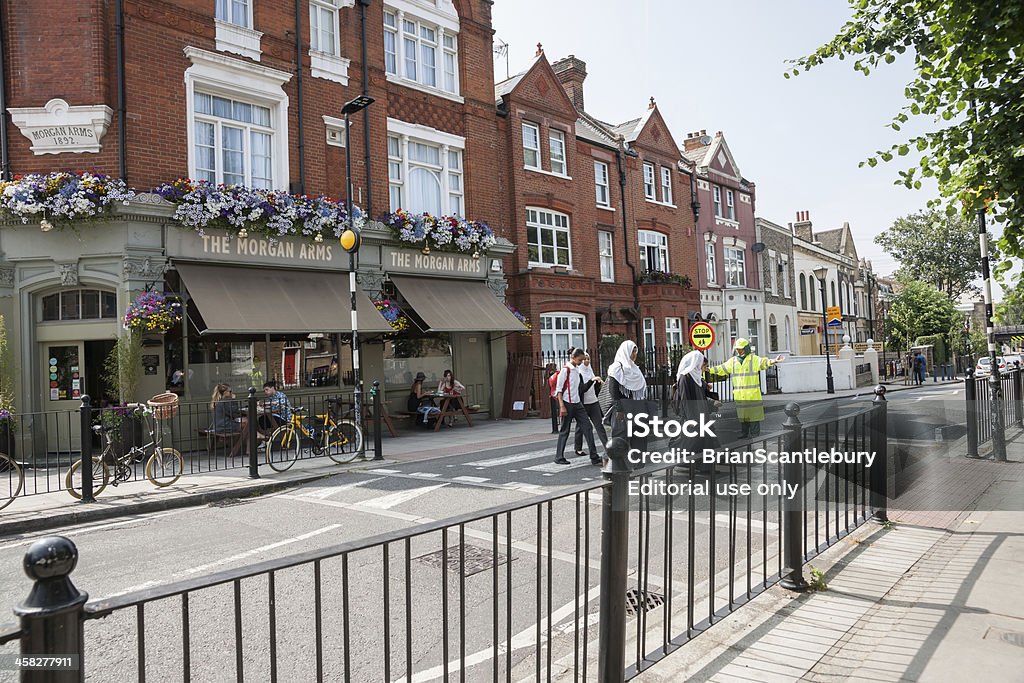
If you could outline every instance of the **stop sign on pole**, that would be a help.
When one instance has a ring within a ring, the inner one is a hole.
[[[713,345],[715,338],[714,330],[707,322],[696,322],[691,327],[689,333],[690,342],[697,350],[705,351]]]

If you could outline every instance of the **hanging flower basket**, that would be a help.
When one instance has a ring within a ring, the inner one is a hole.
[[[492,229],[485,223],[452,216],[435,216],[428,214],[415,214],[400,210],[382,216],[381,220],[388,228],[393,238],[397,241],[421,247],[425,254],[432,249],[449,252],[464,253],[478,256],[486,252],[497,243]]]
[[[96,217],[107,213],[110,206],[117,202],[126,202],[136,195],[122,180],[88,172],[75,173],[65,172],[56,172],[44,175],[34,174],[14,177],[11,181],[0,180],[0,214],[20,219],[23,224],[33,220],[70,220]]]
[[[408,318],[390,299],[383,299],[381,300],[374,300],[374,305],[395,332],[401,332],[409,329],[410,323]]]
[[[271,190],[253,189],[238,185],[218,185],[203,181],[180,179],[153,189],[155,193],[177,206],[174,217],[183,225],[193,229],[202,235],[206,229],[218,228],[242,238],[258,235],[275,239],[283,237],[303,237],[316,242],[338,238],[348,226],[348,214],[344,203],[334,201],[326,197],[312,197]],[[366,224],[361,209],[353,205],[353,226],[359,230]]]
[[[527,337],[531,335],[532,326],[528,317],[523,314],[515,307],[507,303],[505,305],[508,310],[526,327],[526,331],[521,331],[520,333]]]
[[[124,327],[129,330],[145,334],[165,334],[182,318],[180,302],[169,300],[164,294],[157,292],[146,292],[139,295],[129,306],[124,317]]]

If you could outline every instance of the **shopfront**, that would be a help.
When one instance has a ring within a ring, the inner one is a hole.
[[[295,238],[237,237],[213,229],[202,234],[173,221],[174,206],[153,195],[141,195],[114,209],[110,219],[83,223],[75,229],[41,231],[39,223],[6,223],[0,233],[0,304],[14,360],[15,408],[21,413],[75,409],[84,393],[96,400],[116,401],[103,377],[103,365],[120,333],[125,308],[141,291],[161,291],[181,301],[184,316],[167,333],[145,335],[137,400],[171,389],[188,401],[208,401],[216,383],[230,383],[238,394],[273,378],[287,391],[351,391],[352,379],[349,256],[334,242]],[[451,367],[469,390],[469,403],[493,414],[502,401],[505,367],[505,336],[525,329],[502,303],[505,285],[500,259],[513,248],[505,241],[483,256],[423,252],[396,246],[384,227],[376,224],[364,231],[359,263],[357,307],[364,383],[380,380],[393,407],[402,406],[413,375],[422,370],[432,380]],[[410,320],[407,329],[397,333],[374,304],[390,297]]]

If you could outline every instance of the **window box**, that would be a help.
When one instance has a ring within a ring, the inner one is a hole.
[[[644,270],[637,276],[637,284],[671,284],[680,286],[687,289],[691,287],[691,281],[688,275],[681,275],[665,271],[651,270]]]

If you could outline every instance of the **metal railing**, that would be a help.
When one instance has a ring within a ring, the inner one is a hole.
[[[636,676],[775,583],[804,591],[802,564],[870,517],[885,522],[887,457],[885,388],[878,388],[874,403],[853,413],[802,425],[797,404],[789,404],[783,430],[729,447],[732,451],[830,449],[874,451],[878,457],[870,472],[864,465],[765,463],[743,466],[711,463],[705,477],[697,464],[648,466],[632,472],[623,440],[615,440],[603,481],[570,486],[561,491],[452,518],[88,603],[68,578],[79,558],[73,542],[60,536],[43,539],[27,550],[23,566],[35,583],[29,597],[14,610],[21,623],[0,630],[0,644],[18,642],[22,655],[68,655],[81,667],[74,672],[34,672],[33,681],[94,680],[406,680],[457,675],[464,680],[540,680],[570,670],[575,680],[622,681]],[[706,482],[710,495],[672,490],[671,483]],[[734,488],[746,484],[767,494],[751,497]],[[636,498],[630,490],[647,485],[658,490]],[[798,495],[778,494],[786,484],[797,487]]]
[[[999,396],[993,399],[992,374],[974,375],[973,370],[968,368],[964,379],[966,408],[967,436],[967,456],[978,457],[978,447],[992,441],[994,432],[1015,424],[1024,426],[1024,392],[1021,387],[1024,376],[1024,369],[1017,367],[998,373]]]
[[[23,483],[19,496],[51,493],[66,490],[66,475],[70,467],[82,458],[83,449],[97,457],[103,450],[108,435],[113,441],[114,454],[119,455],[134,446],[142,447],[150,442],[150,428],[161,431],[161,446],[177,449],[184,457],[184,475],[246,469],[256,473],[266,462],[257,433],[269,434],[280,423],[261,406],[262,395],[250,388],[250,396],[236,399],[237,407],[247,415],[247,431],[217,431],[212,429],[213,415],[208,401],[180,402],[174,417],[154,422],[124,406],[99,407],[91,404],[87,395],[79,409],[18,414],[12,427],[0,423],[0,451],[11,456],[20,466]],[[303,407],[310,424],[315,424],[318,414],[352,419],[351,393],[331,392],[288,392],[293,408]],[[18,488],[19,478],[13,470],[0,470],[0,497],[10,498]],[[128,465],[127,481],[145,481],[145,459]],[[362,420],[365,449],[371,451],[373,445],[365,441],[380,431],[376,419]],[[298,460],[324,457],[310,448],[298,449]],[[91,429],[98,424],[110,431],[101,436]],[[368,413],[375,417],[382,413],[379,409]]]

